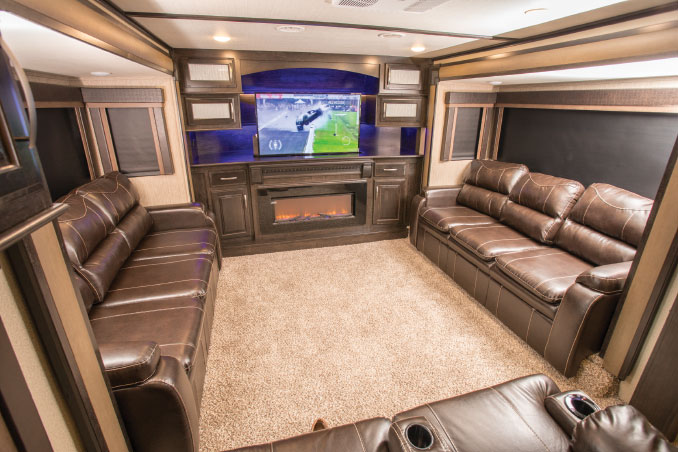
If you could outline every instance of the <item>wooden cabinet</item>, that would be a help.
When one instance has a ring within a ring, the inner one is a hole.
[[[242,237],[248,237],[252,235],[252,230],[250,218],[249,198],[247,186],[224,189],[214,190],[211,191],[211,204],[215,212],[217,219],[220,235],[222,239],[230,239]]]
[[[215,93],[234,92],[236,93],[241,91],[241,84],[238,61],[234,58],[191,58],[181,57],[178,62],[182,92],[208,92]]]
[[[426,98],[422,96],[404,96],[378,95],[376,103],[377,112],[376,117],[376,127],[424,127],[426,119]]]
[[[407,179],[403,178],[385,178],[383,179],[375,179],[374,186],[374,197],[373,224],[378,225],[393,225],[404,223],[405,203],[406,185]]]
[[[231,95],[220,94],[211,96],[203,95],[184,96],[185,113],[186,123],[186,129],[191,131],[196,130],[208,130],[237,129],[241,128],[240,105],[239,95],[235,94]]]

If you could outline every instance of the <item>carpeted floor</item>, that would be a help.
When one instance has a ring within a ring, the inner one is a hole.
[[[585,361],[577,377],[565,380],[549,364],[412,247],[406,239],[354,245],[228,258],[223,260],[200,421],[201,451],[217,451],[279,439],[307,432],[314,418],[323,417],[333,426],[375,416],[390,416],[410,407],[467,392],[532,373],[546,373],[564,390],[578,388],[585,390],[603,406],[616,403],[617,382],[600,367],[600,358]]]

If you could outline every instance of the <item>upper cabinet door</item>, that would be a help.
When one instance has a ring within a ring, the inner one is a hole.
[[[426,74],[424,69],[416,65],[384,63],[382,71],[381,89],[380,92],[385,93],[398,93],[423,94],[425,89]]]
[[[241,84],[239,66],[238,61],[233,58],[213,59],[182,58],[180,61],[180,69],[181,87],[183,92],[206,93],[239,93],[241,90]]]

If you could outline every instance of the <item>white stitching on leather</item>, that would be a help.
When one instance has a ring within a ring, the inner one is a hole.
[[[427,406],[432,413],[443,430],[443,431],[447,437],[452,447],[455,452],[457,451],[457,448],[449,433],[442,422],[441,421],[438,416],[434,409],[429,405],[431,404],[426,403],[425,405]],[[441,446],[442,444],[444,449],[444,446],[441,440]]]
[[[503,264],[504,267],[509,264],[515,261],[526,259],[534,258],[538,258],[546,256],[562,254],[565,254],[565,252],[554,252],[556,253],[551,253],[543,254],[532,256],[528,256],[512,259],[508,261]],[[501,266],[501,262],[499,262],[500,264]]]
[[[105,319],[120,317],[125,316],[142,314],[156,312],[173,310],[184,309],[196,309],[203,312],[202,308],[195,306],[185,306],[183,307],[176,307],[156,309],[154,310],[139,311],[127,313],[117,314],[101,317],[97,317],[90,320],[91,321],[95,321]]]
[[[186,280],[180,280],[162,283],[138,286],[131,287],[127,287],[116,289],[112,289],[108,291],[110,292],[135,289],[136,289],[148,287],[160,286],[162,285],[173,284],[181,282],[186,282],[197,281],[202,282],[206,284],[208,284],[209,283],[205,281],[200,279],[188,279]]]
[[[186,262],[200,260],[210,261],[212,260],[207,258],[202,257],[198,257],[190,259],[185,259],[174,261],[156,263],[125,266],[120,269],[130,269],[143,267],[150,266],[164,265],[169,264],[173,264],[181,262]]]
[[[145,364],[151,360],[156,349],[157,349],[158,345],[159,344],[154,344],[153,347],[150,352],[148,357],[144,360],[143,361],[123,366],[113,367],[106,367],[105,369],[106,371],[113,370],[118,370],[137,366],[141,366]]]
[[[623,241],[624,239],[624,232],[626,227],[630,221],[637,212],[633,212],[628,218],[624,224],[621,231],[620,236]]]
[[[355,429],[362,448],[363,452],[366,452],[366,449],[359,431],[356,424],[354,422],[353,425]]]
[[[500,392],[493,387],[489,388],[496,393],[511,406],[512,409],[516,414],[524,423],[544,447],[546,451],[550,452],[550,449],[548,447],[532,428],[527,421],[523,418],[518,410],[512,402]]]
[[[575,278],[580,275],[578,274],[574,275],[570,275],[566,276],[554,277],[543,280],[536,286],[534,286],[534,288],[535,290],[543,284],[550,281],[560,279],[571,278]]]

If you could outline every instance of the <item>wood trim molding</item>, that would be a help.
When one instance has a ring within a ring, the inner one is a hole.
[[[512,106],[522,104],[559,106],[608,107],[673,107],[678,106],[678,89],[595,89],[593,90],[527,91],[502,91],[497,94],[496,101],[497,105]]]
[[[654,107],[626,106],[610,106],[588,105],[573,105],[563,104],[559,105],[537,104],[499,104],[498,102],[497,107],[508,108],[546,109],[571,110],[602,111],[636,112],[657,113],[678,113],[678,105],[674,106]]]
[[[498,107],[497,116],[497,124],[495,129],[494,140],[492,151],[492,159],[495,160],[497,159],[500,142],[504,111],[504,107]]]
[[[150,121],[155,149],[156,153],[156,157],[158,164],[160,176],[165,174],[165,163],[161,152],[157,126],[153,108],[148,108],[149,119]]]

